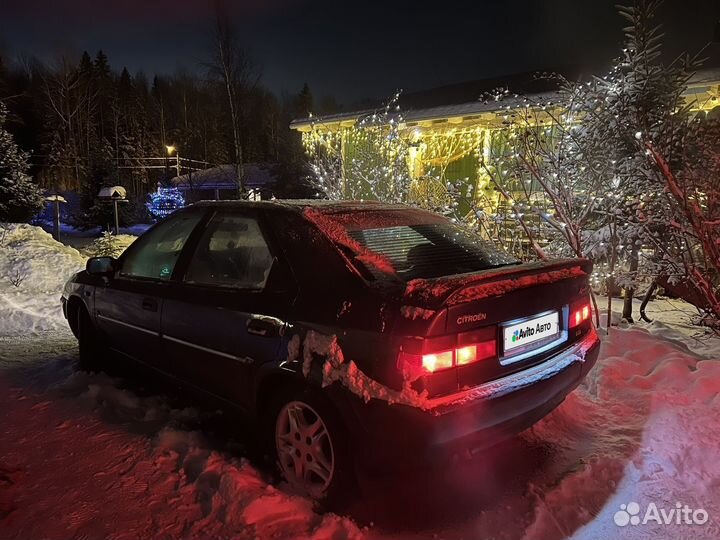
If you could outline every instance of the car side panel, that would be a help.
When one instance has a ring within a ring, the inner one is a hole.
[[[157,360],[160,350],[159,336],[160,332],[160,316],[162,305],[162,297],[161,290],[165,284],[117,278],[95,288],[95,317],[98,327],[107,337],[111,347],[139,361],[153,365]]]
[[[223,290],[177,284],[178,293],[164,303],[162,317],[162,345],[167,371],[189,384],[198,387],[247,409],[252,407],[253,375],[261,364],[278,361],[279,352],[285,342],[283,336],[286,324],[286,310],[273,308],[273,302],[260,294],[253,298],[239,291]],[[263,335],[252,334],[248,330],[252,320],[263,317],[272,320],[276,330]]]

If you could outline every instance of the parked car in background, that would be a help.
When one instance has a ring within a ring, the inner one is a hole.
[[[238,202],[202,202],[176,212],[144,233],[118,259],[95,257],[67,283],[62,298],[63,310],[79,343],[82,367],[101,370],[112,356],[146,365],[163,375],[237,408],[253,420],[285,479],[316,499],[329,499],[346,491],[358,466],[375,468],[461,446],[486,447],[527,428],[556,407],[583,380],[598,356],[598,338],[591,321],[588,280],[590,262],[576,259],[522,264],[440,215],[413,208],[375,203],[311,201]]]

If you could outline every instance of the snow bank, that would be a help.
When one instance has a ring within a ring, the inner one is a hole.
[[[64,284],[73,274],[84,269],[87,258],[93,255],[93,250],[103,238],[98,239],[81,251],[54,240],[51,234],[38,227],[25,224],[0,224],[0,335],[12,335],[43,332],[67,327],[62,312],[60,298]],[[121,253],[138,237],[128,234],[112,236],[113,247]]]
[[[639,316],[641,299],[636,297],[633,301],[633,313],[637,323],[631,326],[642,328],[658,337],[684,344],[688,351],[706,358],[720,359],[720,336],[707,326],[701,326],[695,323],[699,315],[696,307],[681,299],[673,299],[659,296],[647,304],[646,314],[654,322],[650,323],[640,320]],[[620,319],[623,305],[623,299],[614,299],[612,304],[613,312],[613,324],[617,325],[622,328],[632,327]],[[597,301],[601,311],[601,325],[605,328],[607,319],[607,297],[599,296]]]
[[[1,224],[0,232],[0,334],[10,335],[32,333],[56,329],[65,325],[61,309],[60,296],[64,283],[76,272],[84,269],[86,258],[75,249],[64,245],[54,240],[51,235],[39,227],[23,224]]]
[[[577,469],[563,477],[558,484],[539,496],[533,522],[527,530],[526,538],[561,538],[571,535],[577,539],[615,538],[680,537],[715,538],[720,532],[717,520],[720,514],[720,418],[716,413],[720,405],[720,358],[709,360],[694,356],[682,343],[659,339],[643,329],[613,329],[603,344],[601,360],[580,388],[567,399],[565,404],[534,428],[529,436],[541,440],[554,440],[571,447],[584,433],[593,433],[592,449]],[[706,510],[716,520],[703,526],[680,524],[618,527],[612,518],[621,506],[634,501],[644,508],[651,503],[666,509],[674,509],[678,502]]]

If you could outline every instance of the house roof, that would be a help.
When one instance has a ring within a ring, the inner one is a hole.
[[[483,114],[500,112],[507,108],[511,108],[523,102],[523,98],[511,96],[498,101],[492,100],[477,100],[469,102],[431,107],[419,109],[406,109],[402,116],[406,124],[444,119],[451,117],[469,117]],[[348,126],[352,125],[357,121],[367,116],[377,113],[377,109],[367,109],[365,110],[292,120],[289,128],[303,131],[308,130],[315,124]],[[556,92],[545,92],[541,94],[534,94],[533,98],[537,100],[555,101],[560,95]]]
[[[237,187],[237,177],[235,165],[229,164],[225,164],[207,169],[193,172],[191,176],[186,174],[172,178],[171,183],[182,189],[233,189]],[[246,188],[267,188],[275,182],[276,178],[272,170],[272,165],[263,163],[243,164],[243,175]]]
[[[399,102],[405,123],[424,122],[456,117],[465,117],[490,113],[498,113],[507,108],[511,108],[523,101],[523,95],[530,96],[536,101],[556,101],[559,96],[556,83],[546,77],[525,74],[465,82],[402,95]],[[325,125],[352,126],[357,120],[376,112],[378,108],[368,108],[362,110],[293,120],[290,125],[291,129],[306,131],[318,124]],[[710,85],[717,85],[720,81],[720,67],[698,71],[690,80],[689,90],[699,90]],[[499,101],[482,99],[484,95],[499,88],[506,88],[515,93]]]

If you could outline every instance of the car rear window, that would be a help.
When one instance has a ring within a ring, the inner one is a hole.
[[[406,281],[417,278],[430,278],[472,272],[500,266],[519,263],[516,259],[496,248],[471,231],[435,214],[419,210],[375,211],[326,214],[327,218],[343,228],[350,239],[360,245],[362,249],[377,255],[383,260],[389,262],[398,277]],[[365,264],[368,258],[364,252],[356,261],[357,265]]]

